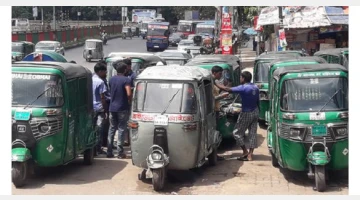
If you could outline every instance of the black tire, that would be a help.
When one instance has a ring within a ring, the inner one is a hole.
[[[318,192],[324,192],[326,189],[326,183],[325,166],[323,166],[317,165],[319,166],[315,166],[315,180],[316,188]]]
[[[13,162],[12,165],[12,181],[16,188],[19,188],[25,185],[28,175],[28,162]]]
[[[164,188],[165,182],[165,168],[163,167],[164,168],[157,169],[153,169],[152,172],[153,173],[152,184],[155,191],[160,191]]]
[[[278,168],[279,166],[278,160],[274,154],[275,153],[270,152],[271,156],[271,158],[272,166]]]
[[[94,161],[94,154],[95,148],[93,148],[85,150],[84,155],[84,164],[87,165],[92,165]]]
[[[138,175],[138,180],[142,180],[141,181],[146,179],[146,170],[141,170],[143,171],[139,174]]]
[[[208,161],[210,166],[216,166],[217,164],[217,148],[213,148],[213,149],[212,153],[208,156]]]

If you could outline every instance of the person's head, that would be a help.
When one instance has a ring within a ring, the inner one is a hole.
[[[131,70],[131,64],[132,66],[131,59],[129,58],[125,58],[122,62],[126,64],[127,66],[127,70]]]
[[[113,63],[114,67],[116,70],[118,74],[125,74],[127,71],[127,66],[124,62],[120,61],[117,61]]]
[[[107,70],[107,65],[101,62],[98,62],[94,67],[94,72],[101,78],[106,78]]]
[[[138,16],[137,15],[133,15],[134,20],[132,21],[137,22],[138,20]]]
[[[213,76],[216,80],[219,80],[222,76],[223,69],[219,66],[214,66],[211,71]]]
[[[250,83],[252,79],[252,74],[250,73],[251,72],[245,71],[241,73],[240,81],[242,85],[243,84],[246,83]]]

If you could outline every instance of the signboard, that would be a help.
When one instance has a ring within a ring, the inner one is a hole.
[[[334,26],[326,27],[322,27],[319,29],[321,34],[324,33],[339,32],[344,30],[342,25],[332,25]]]
[[[319,50],[334,49],[336,48],[336,45],[334,44],[321,43],[320,45],[320,49]]]
[[[279,43],[280,47],[284,47],[287,46],[286,38],[285,34],[285,30],[284,29],[280,29],[279,32]]]
[[[229,30],[222,30],[221,37],[221,42],[222,54],[232,54],[232,31],[231,29]]]
[[[33,6],[33,17],[35,17],[35,19],[38,15],[38,10],[36,6]]]
[[[323,6],[306,6],[297,11],[297,12],[289,14],[284,16],[283,23],[285,28],[310,28],[319,27],[330,26],[331,24],[327,17],[326,16],[325,10]]]
[[[232,28],[230,15],[228,14],[223,14],[222,20],[222,24],[221,29],[229,29],[231,30]]]
[[[279,10],[277,6],[270,6],[272,7],[267,7],[262,9],[260,14],[258,18],[258,25],[261,26],[267,25],[278,24],[280,23],[279,14]]]
[[[168,29],[168,26],[160,25],[148,25],[148,28],[151,29]]]
[[[156,10],[140,9],[136,9],[132,10],[132,22],[135,22],[148,21],[156,18]]]

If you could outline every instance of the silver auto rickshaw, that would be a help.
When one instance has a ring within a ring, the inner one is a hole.
[[[103,45],[103,44],[102,40],[94,39],[89,39],[85,41],[85,47],[83,52],[83,56],[86,61],[89,62],[93,59],[100,59],[100,60],[104,58]]]
[[[133,36],[132,32],[131,27],[128,27],[126,26],[122,28],[122,39],[127,39],[125,38],[130,37],[131,40]]]
[[[217,149],[221,141],[221,138],[218,131],[216,131],[214,107],[215,103],[212,92],[212,77],[209,71],[195,66],[187,66],[172,65],[168,66],[156,66],[147,68],[140,74],[136,77],[132,111],[128,125],[130,130],[132,161],[133,165],[137,166],[144,169],[138,176],[139,180],[152,179],[153,187],[155,191],[163,190],[167,170],[187,170],[200,167],[208,161],[210,165],[216,165],[217,161]]]

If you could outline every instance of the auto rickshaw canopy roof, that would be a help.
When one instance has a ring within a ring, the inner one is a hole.
[[[286,67],[277,68],[274,72],[273,75],[274,78],[278,80],[283,75],[289,73],[309,72],[320,71],[341,71],[348,72],[348,70],[343,66],[339,64],[332,64],[327,63],[323,64],[315,64],[301,65],[297,65]]]
[[[57,69],[62,72],[63,72],[67,80],[75,78],[84,77],[88,77],[88,79],[92,80],[92,74],[90,70],[78,64],[63,62],[31,62],[22,61],[18,62],[13,62],[12,67],[34,68],[50,68]]]
[[[126,52],[125,52],[111,52],[108,57],[105,58],[105,60],[108,60],[109,58],[112,60],[122,60],[126,58],[131,58],[131,59],[135,58],[144,60],[144,62],[150,64],[150,65],[159,62],[163,62],[164,66],[166,64],[165,60],[164,60],[158,56],[153,54],[147,53]]]
[[[231,55],[199,55],[189,61],[187,65],[198,65],[212,63],[226,63],[231,64],[234,68],[241,65],[240,60],[238,57]]]
[[[297,63],[306,62],[316,62],[320,64],[321,63],[326,63],[328,62],[324,59],[319,57],[314,56],[310,56],[308,57],[304,57],[288,58],[284,57],[274,60],[271,62],[270,63],[270,67],[277,64],[286,63],[290,63],[299,62]]]
[[[333,49],[328,49],[319,51],[314,54],[314,56],[326,55],[339,56],[343,53],[348,53],[349,49],[347,48],[335,48]]]
[[[22,44],[35,46],[35,44],[31,42],[27,41],[14,41],[11,43],[17,43]]]
[[[304,56],[304,53],[302,51],[296,50],[288,50],[284,51],[273,51],[267,52],[267,51],[261,54],[260,55],[260,56],[270,54],[297,54],[303,56]]]
[[[138,75],[136,79],[140,79],[163,80],[183,80],[190,81],[194,80],[199,81],[206,79],[204,80],[211,80],[212,78],[211,74],[208,70],[195,66],[184,66],[174,65],[171,65],[167,66],[155,66],[147,68],[140,74]]]
[[[65,57],[58,53],[49,51],[36,51],[38,52],[34,52],[24,57],[22,61],[44,61],[61,62],[66,63],[68,62]]]
[[[88,39],[84,42],[91,42],[102,43],[102,40],[96,39]]]
[[[269,54],[261,54],[260,56],[256,57],[255,62],[257,62],[261,60],[272,60],[284,58],[297,58],[302,57],[297,54],[284,54],[286,53],[280,54],[274,54],[276,53],[272,54],[273,53]]]

